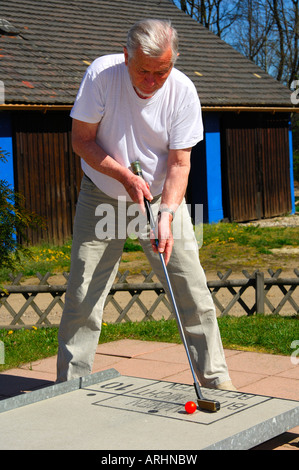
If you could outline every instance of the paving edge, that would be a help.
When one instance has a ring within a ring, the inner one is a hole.
[[[104,381],[120,376],[119,372],[112,368],[107,370],[101,371],[87,376],[81,377],[64,382],[45,387],[37,390],[5,399],[0,401],[0,413],[31,404],[70,392]]]

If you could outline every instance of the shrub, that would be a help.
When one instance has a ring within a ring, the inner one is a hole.
[[[26,256],[30,256],[30,251],[25,245],[20,243],[20,238],[27,243],[26,230],[29,228],[36,228],[44,225],[43,219],[38,215],[27,210],[25,206],[25,200],[23,195],[15,191],[11,188],[6,180],[0,179],[0,260],[0,264],[1,268],[8,268],[13,270],[16,263],[20,258],[20,253]],[[0,161],[7,161],[6,154],[0,149]]]

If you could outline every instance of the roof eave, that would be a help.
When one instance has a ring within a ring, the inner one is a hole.
[[[299,112],[299,107],[277,106],[257,106],[259,105],[251,106],[226,106],[224,105],[222,106],[202,105],[202,111],[205,112],[250,112],[285,113],[295,113]],[[9,104],[0,104],[0,111],[41,111],[45,112],[50,111],[70,111],[74,105],[70,104],[24,104],[18,103],[16,104],[13,103]]]
[[[0,107],[0,111],[9,111],[7,110],[14,111],[41,111],[45,112],[50,111],[68,111],[72,109],[73,105],[67,104],[57,104],[53,105],[47,104],[19,104],[21,103],[16,104],[10,103],[12,104],[1,104]]]
[[[245,112],[256,112],[279,113],[294,113],[299,112],[299,107],[277,106],[257,106],[259,105],[251,106],[208,106],[202,105],[202,110],[206,112],[238,112],[236,113]]]

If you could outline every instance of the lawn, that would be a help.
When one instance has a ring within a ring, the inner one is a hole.
[[[218,321],[224,347],[228,349],[233,349],[253,351],[290,356],[295,352],[294,345],[298,344],[299,336],[299,326],[298,317],[257,316],[229,317],[220,317]],[[0,330],[0,341],[3,341],[5,348],[5,364],[0,365],[0,372],[12,368],[35,361],[42,358],[56,355],[58,347],[57,334],[57,328],[30,328],[32,329],[9,330]],[[134,322],[115,324],[103,324],[100,343],[110,342],[126,338],[148,341],[157,341],[173,343],[181,343],[175,320],[162,320],[158,321]]]
[[[287,247],[299,247],[299,227],[276,227],[266,228],[225,223],[205,225],[203,229],[203,243],[200,249],[200,257],[205,270],[214,272],[232,267],[236,270],[249,269],[263,269],[285,267],[298,267],[298,255],[272,253],[271,249]],[[223,342],[225,348],[250,350],[291,356],[294,351],[291,347],[299,341],[299,329],[298,316],[286,317],[256,315],[239,317],[222,317],[218,319]],[[0,339],[5,345],[5,364],[0,365],[0,371],[57,354],[57,328],[34,329],[0,330]],[[136,323],[131,322],[127,323],[103,325],[100,342],[109,342],[124,338],[180,343],[180,339],[176,324],[173,320],[162,320]],[[61,246],[45,245],[31,247],[31,258],[25,259],[17,266],[16,273],[21,271],[25,277],[32,277],[37,271],[43,275],[49,272],[53,274],[69,271],[71,247],[71,241]],[[149,267],[138,241],[127,240],[125,247],[120,270],[130,270],[130,272],[138,272]],[[9,272],[3,268],[0,272],[0,284],[10,283]]]
[[[272,253],[271,249],[280,249],[286,247],[299,248],[299,227],[262,227],[250,225],[245,226],[240,224],[219,223],[215,224],[204,224],[202,234],[197,237],[203,241],[199,251],[200,258],[203,266],[206,271],[226,270],[230,268],[241,271],[243,269],[263,269],[295,266],[298,267],[298,254],[282,254]],[[59,273],[70,270],[71,240],[60,246],[46,244],[31,247],[31,258],[21,258],[21,263],[17,263],[16,272],[22,272],[25,277],[35,276],[36,271],[43,275],[48,272]],[[134,274],[144,269],[150,269],[138,240],[128,239],[125,244],[120,270],[128,270]],[[9,270],[0,268],[0,285],[9,282]]]

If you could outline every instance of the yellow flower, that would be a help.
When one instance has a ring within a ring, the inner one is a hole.
[[[34,330],[37,330],[37,327],[36,326],[32,326],[33,331]]]
[[[9,330],[8,332],[8,336],[9,335],[13,334],[13,330]]]

